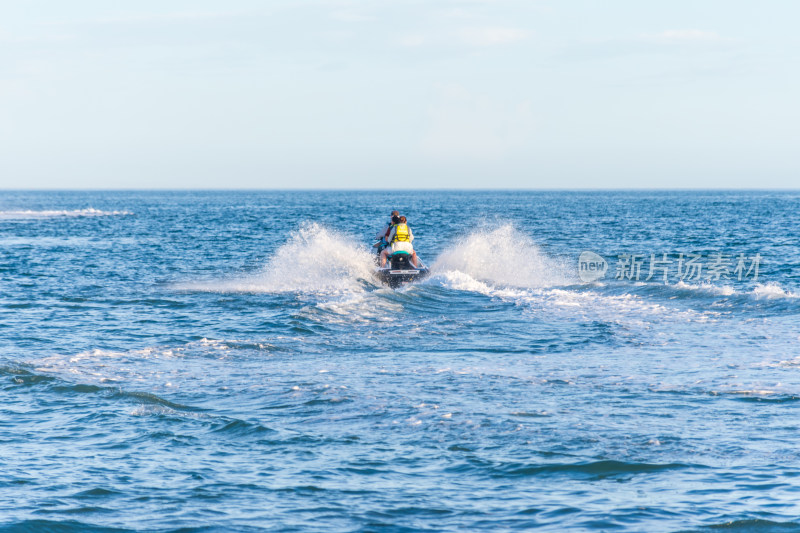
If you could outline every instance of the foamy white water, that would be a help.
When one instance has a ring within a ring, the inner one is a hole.
[[[8,210],[0,211],[0,219],[33,219],[48,218],[71,217],[92,217],[133,215],[132,212],[121,210],[109,211],[105,211],[92,208],[84,208],[86,209],[68,210]]]

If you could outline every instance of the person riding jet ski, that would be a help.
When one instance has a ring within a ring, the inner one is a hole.
[[[405,216],[399,216],[399,223],[390,228],[389,233],[386,239],[388,246],[380,252],[380,264],[381,268],[386,266],[387,257],[397,252],[404,252],[411,255],[411,263],[415,268],[419,267],[416,253],[413,248],[412,242],[414,238],[413,234],[408,224]]]
[[[388,238],[392,228],[401,222],[400,221],[399,211],[393,210],[390,216],[390,220],[384,228],[376,234],[377,242],[373,246],[378,249],[376,251],[379,255],[389,244]]]

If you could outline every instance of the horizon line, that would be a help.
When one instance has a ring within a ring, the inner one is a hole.
[[[0,191],[5,192],[398,192],[402,191],[409,192],[705,192],[800,192],[800,187],[740,187],[736,188],[706,187],[645,188],[633,187],[584,187],[558,188],[540,187],[536,188],[514,187],[480,188],[456,188],[452,187],[430,188],[405,188],[401,189],[376,187],[370,188],[326,188],[322,187],[310,188],[275,188],[243,187],[221,188],[213,187],[183,188],[179,187],[173,188],[164,187],[146,188],[64,188],[57,187],[29,188],[5,188],[0,185]]]

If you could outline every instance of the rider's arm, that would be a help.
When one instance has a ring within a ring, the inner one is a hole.
[[[392,226],[390,231],[386,239],[387,243],[391,243],[393,238],[394,238],[396,231],[396,226]]]
[[[410,226],[408,226],[409,240],[409,242],[413,242],[414,238],[413,233]]]

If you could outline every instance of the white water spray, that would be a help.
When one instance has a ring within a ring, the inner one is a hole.
[[[434,274],[443,275],[451,282],[456,282],[457,288],[470,289],[463,284],[472,282],[482,284],[501,285],[522,288],[541,288],[568,284],[573,281],[567,274],[568,268],[544,254],[531,238],[518,231],[509,223],[496,228],[477,231],[467,236],[443,252],[436,260],[432,268]]]
[[[261,272],[245,277],[220,281],[184,283],[178,285],[177,289],[219,292],[351,292],[363,290],[360,281],[371,279],[374,266],[372,254],[347,236],[314,223],[304,223],[300,228],[292,233],[290,239],[278,249]]]

